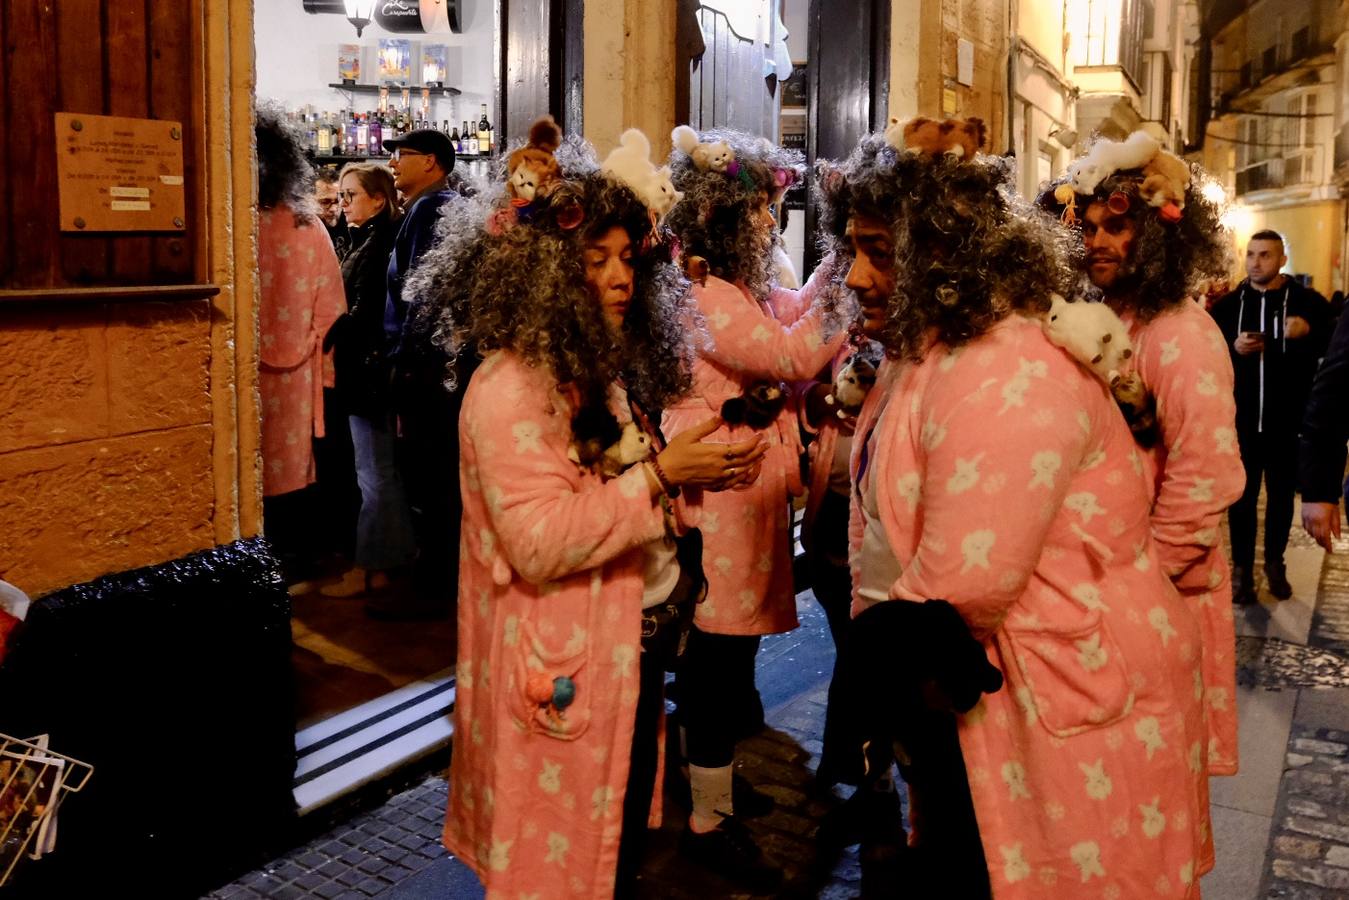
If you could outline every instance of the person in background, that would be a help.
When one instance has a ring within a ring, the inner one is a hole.
[[[1139,449],[1153,485],[1152,534],[1163,569],[1199,617],[1205,636],[1201,664],[1211,739],[1206,746],[1209,774],[1232,775],[1238,767],[1235,665],[1235,628],[1231,611],[1231,580],[1221,537],[1222,515],[1242,494],[1246,476],[1234,442],[1235,416],[1232,369],[1221,333],[1203,307],[1187,298],[1206,277],[1219,277],[1231,268],[1231,254],[1219,207],[1204,196],[1201,173],[1154,144],[1152,163],[1182,179],[1172,187],[1184,201],[1172,212],[1152,204],[1144,193],[1144,166],[1116,170],[1101,160],[1119,152],[1120,143],[1102,139],[1068,171],[1090,171],[1100,182],[1092,186],[1070,176],[1065,179],[1078,222],[1068,232],[1077,245],[1076,270],[1127,326],[1133,347],[1132,367],[1154,400],[1159,435],[1155,445]],[[1052,197],[1062,186],[1052,186],[1042,195],[1040,204],[1065,219]]]
[[[865,333],[885,346],[886,358],[858,416],[851,463],[853,494],[850,548],[854,573],[854,622],[950,605],[1007,684],[958,707],[939,679],[916,686],[933,734],[945,726],[956,732],[966,788],[935,796],[923,793],[924,773],[944,769],[950,756],[919,757],[923,733],[906,739],[913,849],[919,866],[927,855],[928,823],[969,802],[976,840],[925,872],[929,879],[884,896],[1105,897],[1195,897],[1204,867],[1209,798],[1202,754],[1208,736],[1193,673],[1202,635],[1197,619],[1164,572],[1148,518],[1153,494],[1130,432],[1104,380],[1047,339],[1040,318],[1073,281],[1061,233],[1014,206],[1011,165],[1001,158],[897,147],[877,133],[863,138],[836,178],[824,178],[823,229],[853,250],[846,284],[859,296]],[[896,670],[922,651],[934,631],[893,632],[867,655],[874,671]],[[906,689],[894,682],[861,699],[872,710]],[[971,131],[970,120],[951,120],[937,134]]]
[[[1251,236],[1246,252],[1247,279],[1210,310],[1226,339],[1235,375],[1236,432],[1246,475],[1245,491],[1229,512],[1233,562],[1234,600],[1239,603],[1255,603],[1254,562],[1259,498],[1262,480],[1266,491],[1264,530],[1264,569],[1269,592],[1280,601],[1293,596],[1283,560],[1292,521],[1298,466],[1298,432],[1302,423],[1311,382],[1330,335],[1329,305],[1322,296],[1281,272],[1288,260],[1282,236],[1266,229]]]
[[[417,551],[409,506],[395,459],[396,424],[389,401],[389,372],[383,331],[388,261],[401,217],[392,173],[376,163],[354,163],[344,166],[339,180],[342,212],[351,229],[351,248],[341,265],[348,312],[334,329],[336,389],[349,416],[349,429],[355,453],[355,471],[361,499],[352,566],[337,584],[320,589],[325,596],[345,596],[387,588],[391,574],[412,563]]]
[[[1332,540],[1341,536],[1341,513],[1339,501],[1345,487],[1346,443],[1349,439],[1349,316],[1341,315],[1324,358],[1316,374],[1309,396],[1300,437],[1299,479],[1302,502],[1301,515],[1303,528],[1327,551],[1332,550]]]
[[[378,619],[442,618],[449,615],[455,602],[459,547],[460,487],[447,461],[458,458],[459,393],[445,391],[441,371],[428,372],[417,347],[403,340],[409,307],[403,295],[404,281],[423,256],[437,242],[437,226],[447,205],[457,196],[447,185],[447,177],[455,166],[455,152],[449,137],[436,129],[420,129],[385,141],[396,188],[404,201],[404,211],[388,261],[384,324],[386,351],[392,373],[391,403],[401,436],[398,463],[413,517],[418,549],[411,592],[367,602],[366,613]]]
[[[633,898],[642,838],[654,820],[665,660],[648,641],[647,613],[702,577],[686,569],[674,545],[700,488],[730,489],[754,480],[766,447],[756,435],[734,445],[702,441],[719,425],[713,416],[662,444],[643,410],[661,408],[689,389],[692,354],[683,326],[688,312],[687,287],[671,265],[668,245],[655,239],[654,217],[626,184],[599,171],[590,148],[571,145],[560,182],[532,203],[528,220],[506,223],[482,209],[448,220],[446,236],[414,278],[434,267],[440,289],[420,296],[419,317],[432,302],[440,307],[438,334],[451,359],[463,353],[484,354],[464,393],[460,459],[440,463],[457,470],[464,490],[464,555],[460,577],[458,686],[444,845],[479,874],[489,897]],[[611,433],[646,434],[649,452],[617,457],[607,452]]]
[[[682,247],[686,268],[695,278],[693,298],[708,330],[693,371],[693,393],[666,408],[662,427],[674,434],[720,414],[725,423],[710,438],[730,444],[762,433],[770,447],[759,481],[743,491],[707,495],[702,505],[703,567],[709,582],[707,600],[699,604],[677,679],[680,723],[686,743],[692,809],[680,852],[746,888],[772,889],[782,871],[757,848],[741,819],[771,810],[772,800],[732,774],[736,743],[763,727],[763,707],[755,685],[755,660],[761,636],[797,628],[788,500],[802,492],[799,429],[795,411],[787,402],[793,383],[809,380],[830,361],[844,340],[841,313],[824,300],[832,266],[821,266],[800,293],[778,287],[777,227],[770,208],[801,174],[800,155],[736,131],[687,136],[715,148],[723,140],[736,165],[719,171],[678,148],[670,158],[673,184],[683,196],[666,220]],[[763,402],[757,416],[747,412]]]
[[[318,214],[328,232],[339,260],[345,257],[349,243],[348,226],[345,220],[338,194],[339,172],[332,166],[320,166],[315,173],[315,197],[318,207]]]
[[[332,243],[314,209],[310,170],[300,138],[274,109],[258,109],[256,123],[259,224],[258,253],[260,297],[258,317],[265,533],[281,557],[288,582],[294,584],[316,574],[318,512],[310,486],[317,480],[313,439],[325,434],[323,388],[334,385],[331,357],[320,349],[325,335],[345,309],[341,274]]]

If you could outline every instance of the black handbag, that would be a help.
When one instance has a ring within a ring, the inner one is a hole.
[[[693,529],[684,535],[675,537],[676,558],[680,571],[679,578],[669,597],[657,605],[643,610],[641,640],[643,653],[652,653],[665,671],[675,671],[683,655],[697,604],[703,601],[707,593],[707,583],[702,566],[702,536],[699,530]]]

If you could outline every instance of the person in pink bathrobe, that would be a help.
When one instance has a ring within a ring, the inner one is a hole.
[[[739,132],[704,133],[691,155],[677,148],[670,158],[673,182],[683,195],[666,220],[681,246],[687,269],[695,279],[693,296],[707,332],[693,370],[693,392],[664,410],[664,428],[673,433],[718,415],[726,422],[709,439],[733,443],[759,433],[769,446],[760,479],[746,490],[705,496],[700,518],[709,595],[699,606],[678,677],[679,715],[686,743],[692,810],[680,847],[684,854],[747,888],[770,889],[780,877],[780,870],[760,853],[738,819],[767,811],[772,801],[732,776],[735,742],[763,727],[763,711],[754,682],[754,664],[760,636],[788,631],[797,626],[788,500],[802,492],[800,461],[802,449],[792,395],[793,383],[811,379],[835,355],[845,336],[827,290],[830,265],[821,266],[801,292],[776,286],[772,205],[801,174],[801,156]]]
[[[1208,312],[1188,298],[1202,281],[1231,271],[1231,249],[1218,206],[1203,195],[1201,170],[1192,166],[1179,217],[1172,221],[1142,196],[1143,169],[1110,172],[1091,193],[1074,197],[1083,248],[1080,264],[1091,285],[1128,326],[1135,352],[1134,368],[1155,400],[1160,439],[1144,453],[1153,484],[1152,532],[1164,570],[1200,620],[1204,636],[1201,666],[1209,739],[1205,751],[1210,775],[1235,775],[1238,765],[1235,639],[1232,580],[1222,538],[1221,517],[1243,493],[1246,477],[1237,443],[1232,363],[1223,334]],[[1102,140],[1092,152],[1098,155],[1111,149],[1112,142]],[[1061,207],[1044,201],[1057,215]]]
[[[646,647],[650,612],[702,578],[680,564],[673,537],[684,531],[699,488],[735,488],[757,477],[765,447],[757,436],[733,444],[700,442],[718,426],[712,416],[664,443],[642,410],[657,410],[689,389],[692,351],[683,327],[688,288],[671,263],[668,245],[653,241],[652,217],[628,186],[596,171],[593,157],[572,145],[563,170],[566,179],[528,206],[490,217],[485,201],[469,201],[446,221],[447,234],[426,259],[444,293],[420,299],[438,305],[439,333],[452,360],[463,352],[483,355],[463,395],[459,473],[464,501],[459,596],[455,740],[444,843],[480,876],[488,897],[601,898],[632,895],[643,834],[658,817],[663,661]]]
[[[335,385],[331,354],[321,351],[325,334],[347,307],[338,260],[324,225],[313,211],[310,182],[312,175],[297,136],[274,110],[259,109],[255,130],[258,150],[259,218],[259,390],[262,414],[263,489],[267,535],[283,560],[289,581],[297,580],[316,561],[317,509],[303,491],[316,480],[313,439],[324,437],[323,388]]]
[[[1000,159],[903,152],[878,134],[865,137],[828,188],[824,227],[854,252],[847,282],[861,302],[865,332],[886,346],[887,358],[858,418],[851,463],[853,494],[850,548],[854,574],[854,617],[875,604],[944,600],[953,605],[1006,684],[951,720],[958,737],[979,841],[964,859],[950,861],[913,890],[918,897],[937,884],[953,897],[990,894],[997,898],[1198,897],[1207,837],[1206,732],[1196,668],[1203,648],[1200,625],[1165,573],[1149,519],[1152,490],[1144,460],[1105,383],[1046,338],[1039,317],[1072,275],[1059,253],[1061,238],[1044,222],[1009,208],[1011,169]],[[911,788],[911,844],[921,873],[925,847],[922,810],[951,800]],[[888,654],[905,655],[904,636],[898,635]]]

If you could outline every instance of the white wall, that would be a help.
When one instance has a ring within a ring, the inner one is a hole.
[[[785,0],[782,5],[782,21],[788,32],[788,47],[793,62],[800,62],[807,59],[808,47],[808,16],[809,0]]]
[[[417,44],[442,44],[450,46],[447,84],[462,89],[462,97],[433,99],[431,109],[434,120],[477,120],[482,102],[488,104],[490,117],[494,78],[493,53],[493,6],[491,0],[463,0],[463,34],[441,33],[427,35],[391,34],[372,22],[357,41],[354,27],[342,16],[305,14],[300,0],[264,0],[255,4],[255,37],[258,99],[279,101],[288,110],[311,104],[316,111],[335,111],[347,107],[346,95],[326,86],[337,81],[337,47],[344,42],[363,45],[362,82],[372,82],[379,38],[406,38],[414,43],[413,63],[414,81],[421,81]],[[377,108],[378,94],[353,94],[353,106],[358,112]],[[419,109],[420,91],[412,90],[412,108]]]

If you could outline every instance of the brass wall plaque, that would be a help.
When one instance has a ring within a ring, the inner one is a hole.
[[[185,224],[185,202],[182,125],[173,121],[65,113],[55,113],[60,225],[62,232],[150,231],[183,231]]]

